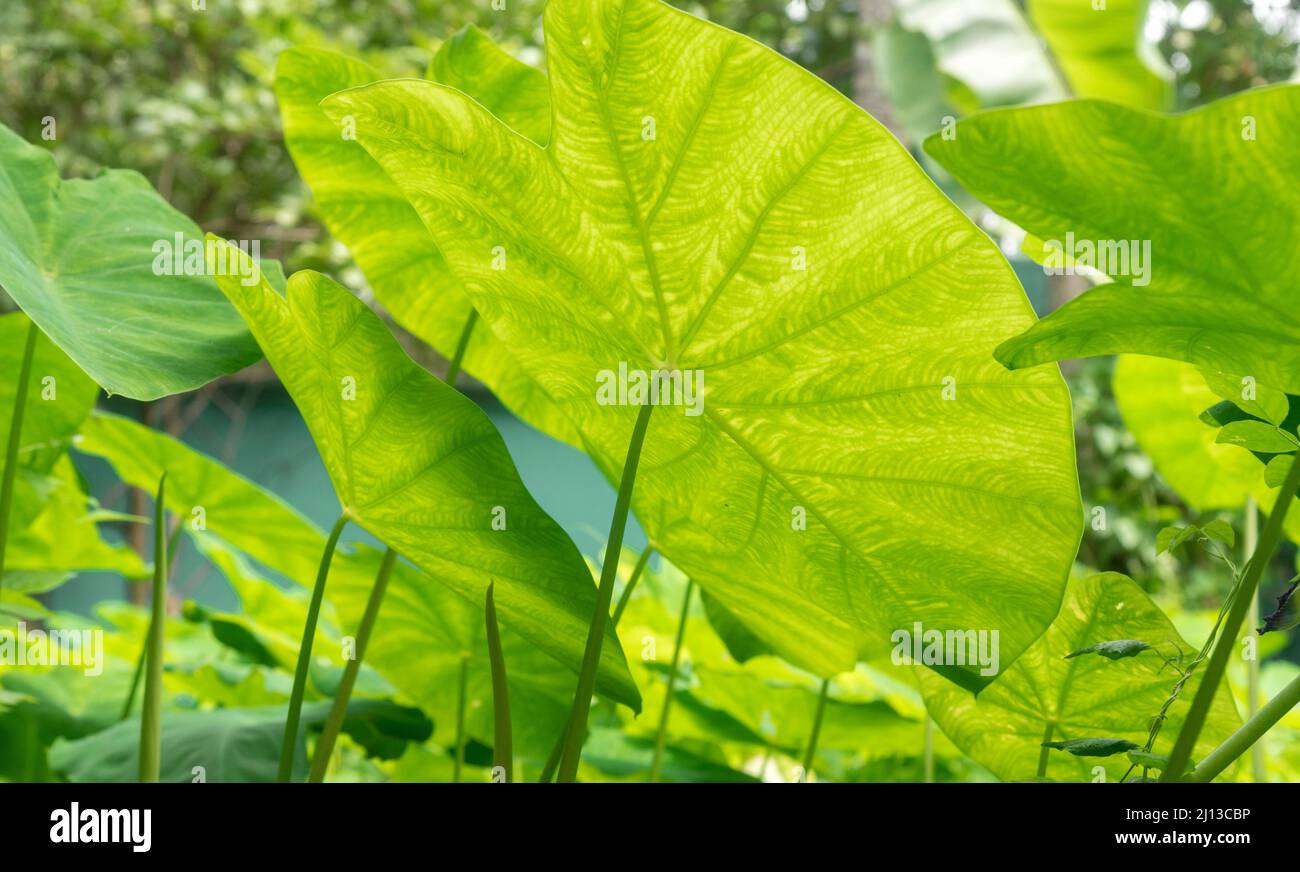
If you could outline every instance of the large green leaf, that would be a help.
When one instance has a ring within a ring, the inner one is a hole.
[[[164,257],[156,245],[174,247],[178,234],[189,244],[201,245],[199,227],[167,204],[138,172],[108,169],[91,180],[61,180],[52,155],[0,125],[0,284],[53,341],[107,392],[145,400],[190,390],[254,362],[259,353],[246,329],[206,275],[157,275],[154,261]]]
[[[246,783],[275,781],[286,710],[282,705],[239,708],[222,708],[206,711],[173,711],[162,714],[162,762],[160,780],[166,782]],[[59,739],[50,750],[49,765],[73,782],[134,783],[138,774],[139,744],[139,720],[126,720],[93,735],[71,741]],[[390,701],[361,700],[350,703],[343,729],[371,751],[388,758],[407,741],[423,741],[433,727]],[[319,727],[328,715],[332,702],[323,701],[303,706],[303,724],[309,727]],[[305,776],[306,758],[305,733],[299,738],[297,779]]]
[[[359,61],[323,49],[297,48],[284,51],[277,60],[275,86],[288,148],[302,176],[310,186],[331,234],[347,245],[378,299],[402,326],[449,357],[453,355],[471,305],[418,216],[380,167],[354,139],[344,138],[350,124],[331,121],[320,109],[319,101],[333,92],[385,78],[379,71]],[[463,90],[535,141],[544,142],[549,136],[550,119],[544,74],[507,56],[479,31],[470,27],[446,42],[435,56],[430,73],[440,81]],[[492,387],[517,414],[557,438],[578,445],[577,432],[486,325],[476,326],[464,359],[465,369]]]
[[[128,484],[147,486],[167,470],[169,486],[165,495],[170,510],[188,524],[198,517],[193,509],[202,506],[205,530],[263,565],[306,587],[311,582],[325,544],[326,534],[281,499],[169,436],[122,417],[98,413],[86,423],[77,448],[107,459]],[[490,742],[492,734],[491,691],[486,650],[481,638],[484,624],[482,610],[400,560],[394,567],[383,606],[366,653],[366,662],[441,724],[455,723],[460,657],[470,657],[467,735]],[[512,705],[516,722],[516,747],[523,753],[546,754],[562,726],[573,691],[573,671],[503,626],[502,639],[508,662]],[[297,604],[264,589],[260,595],[247,583],[248,567],[211,546],[202,533],[194,532],[196,540],[257,615],[248,626],[277,657],[295,657],[305,611],[290,615]],[[380,561],[376,550],[341,546],[331,566],[327,599],[337,607],[339,632],[354,633],[361,620]],[[325,656],[338,652],[334,637],[322,626],[315,651]]]
[[[1167,108],[1171,93],[1172,73],[1142,38],[1149,0],[1106,0],[1101,9],[1095,8],[1095,0],[1027,0],[1029,18],[1046,41],[1074,92],[1078,95],[1109,100],[1126,105],[1157,110]]]
[[[1300,86],[1281,86],[1239,94],[1185,115],[1160,116],[1091,100],[987,113],[961,121],[951,142],[932,136],[925,148],[978,197],[1043,240],[1136,241],[1150,243],[1149,286],[1139,276],[1111,275],[1117,281],[1094,288],[998,349],[998,358],[1012,368],[1061,359],[1124,352],[1180,359],[1215,370],[1252,375],[1259,384],[1300,394],[1300,323],[1290,277],[1300,262],[1300,202],[1278,174],[1300,158],[1300,149],[1292,133],[1300,121]]]
[[[24,529],[39,515],[49,494],[58,485],[48,477],[73,435],[94,405],[99,390],[60,349],[41,333],[36,339],[24,411],[9,528],[14,532]],[[21,311],[0,316],[0,371],[5,374],[0,383],[0,439],[7,439],[14,408],[19,373],[31,322]],[[7,459],[0,450],[0,475]]]
[[[1108,573],[1070,582],[1059,616],[1052,626],[1001,678],[976,699],[918,669],[929,713],[957,747],[1004,780],[1034,780],[1048,722],[1054,725],[1049,739],[1119,738],[1145,745],[1148,729],[1179,677],[1165,660],[1183,652],[1185,666],[1196,650],[1181,638],[1164,613],[1126,576]],[[1104,767],[1107,781],[1117,781],[1129,767],[1128,757],[1080,758],[1054,750],[1048,756],[1047,778],[1059,781],[1095,781],[1094,767]],[[1227,689],[1220,688],[1195,753],[1198,760],[1241,724]],[[1199,674],[1192,677],[1171,709],[1153,751],[1168,754],[1199,681]],[[1113,661],[1096,655],[1067,658],[1068,654],[1098,643],[1124,639],[1141,640],[1154,648],[1132,657]]]
[[[969,87],[983,106],[988,107],[1062,99],[1067,93],[1048,55],[1015,0],[895,0],[900,22],[910,30],[925,34],[931,42],[941,70]]]
[[[217,282],[243,316],[301,412],[317,446],[346,516],[472,602],[483,595],[490,581],[496,581],[494,600],[504,623],[565,664],[575,667],[580,661],[597,592],[584,560],[562,529],[541,510],[521,482],[502,439],[487,415],[465,396],[428,373],[407,356],[380,319],[346,289],[318,273],[299,272],[290,281],[286,299],[264,282],[251,288],[224,276]],[[615,638],[603,649],[597,686],[603,693],[639,711],[639,697]]]
[[[892,628],[919,620],[941,627],[999,626],[1008,658],[1022,651],[1054,616],[1081,525],[1067,399],[1058,376],[1047,369],[1011,378],[989,358],[992,347],[1031,322],[1028,303],[997,249],[942,196],[888,132],[820,80],[749,40],[652,0],[551,0],[545,18],[554,125],[551,143],[542,149],[454,89],[409,79],[348,89],[323,101],[331,118],[355,117],[358,137],[417,208],[476,307],[581,431],[586,448],[611,480],[622,467],[637,410],[595,402],[601,371],[667,369],[703,372],[708,396],[698,417],[672,407],[654,413],[634,495],[634,509],[654,544],[780,654],[820,675],[846,671],[862,653],[885,649]]]
[[[84,570],[112,571],[131,579],[147,578],[148,570],[134,550],[124,543],[110,544],[101,537],[98,527],[99,513],[93,509],[81,487],[71,459],[65,454],[60,457],[52,471],[52,485],[45,495],[39,514],[25,529],[16,530],[7,544],[5,567],[6,575],[4,587],[24,591],[25,585],[12,583],[10,572],[50,572],[63,573]]]

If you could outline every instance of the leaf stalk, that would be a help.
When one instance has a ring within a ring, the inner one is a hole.
[[[287,783],[291,779],[303,701],[311,659],[311,653],[330,565],[340,536],[349,519],[347,511],[341,513],[330,533],[323,552],[311,598],[298,657],[288,710],[276,782]]]
[[[388,548],[385,552],[356,635],[354,656],[348,662],[336,691],[334,701],[315,748],[308,780],[313,784],[323,781],[332,752],[345,719],[350,699],[374,625],[378,616],[397,554],[392,548]]]
[[[575,781],[590,708],[615,579],[641,451],[654,405],[647,403],[641,407],[632,432],[611,524],[597,595],[597,599],[587,639],[569,724],[567,728],[558,776],[559,783]]]

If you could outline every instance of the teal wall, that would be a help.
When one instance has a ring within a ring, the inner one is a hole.
[[[539,504],[564,528],[582,552],[598,560],[602,555],[616,493],[585,454],[545,436],[519,420],[486,393],[472,397],[485,409],[502,434],[524,482]],[[243,475],[282,497],[326,531],[333,524],[340,509],[324,468],[301,418],[286,393],[278,386],[260,393],[229,464]],[[238,602],[222,576],[199,560],[187,542],[182,549],[172,583],[175,594],[221,609],[234,609]],[[118,577],[104,573],[85,573],[49,595],[49,606],[87,614],[97,601],[126,597],[125,585]],[[227,415],[211,407],[185,433],[185,442],[212,456],[223,458],[229,426]],[[112,492],[116,478],[105,462],[78,455],[77,463],[89,479],[93,493],[100,496]],[[645,536],[633,519],[624,545],[637,551],[645,546]],[[344,536],[344,541],[374,540],[351,524]],[[130,415],[136,410],[125,404],[113,410]],[[113,507],[126,508],[120,500]]]

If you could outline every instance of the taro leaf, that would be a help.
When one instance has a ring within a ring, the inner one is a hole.
[[[208,711],[165,711],[161,720],[163,740],[160,782],[192,782],[197,776],[194,767],[203,767],[203,779],[215,783],[242,782],[275,782],[286,710],[282,707],[227,708]],[[135,717],[79,740],[59,740],[50,748],[48,764],[71,782],[134,782],[138,775],[139,743],[139,720]],[[296,759],[306,760],[305,738],[300,738]],[[305,775],[305,761],[298,764],[299,776]]]
[[[939,193],[891,135],[826,84],[756,43],[652,0],[551,0],[544,16],[555,129],[545,150],[517,134],[456,90],[408,79],[341,91],[322,103],[331,118],[355,117],[358,137],[412,201],[480,313],[578,426],[587,450],[611,481],[620,474],[637,410],[596,402],[596,387],[618,371],[680,370],[708,389],[702,410],[669,408],[654,413],[634,493],[634,510],[655,545],[782,657],[823,676],[848,670],[861,654],[887,650],[892,629],[920,620],[928,627],[1000,627],[1004,658],[1015,659],[1057,611],[1062,573],[1075,552],[1081,520],[1066,398],[1057,374],[1043,369],[1012,380],[989,360],[992,346],[1030,321],[1029,304],[994,245]],[[948,675],[975,687],[984,680],[974,671],[954,667]]]
[[[160,782],[191,782],[199,776],[194,767],[203,767],[203,780],[214,783],[275,782],[286,711],[284,705],[192,711],[173,711],[162,714],[162,762]],[[134,782],[138,777],[139,721],[135,717],[79,740],[58,740],[49,751],[49,765],[72,782]],[[369,749],[391,758],[394,748],[429,735],[433,725],[390,701],[360,700],[350,703],[344,729]],[[303,706],[302,721],[308,727],[321,725],[333,702],[321,701]],[[305,777],[305,735],[299,739],[295,778]]]
[[[729,654],[739,663],[744,663],[754,657],[772,654],[772,650],[711,595],[701,592],[701,600],[709,623],[725,646]]]
[[[998,106],[1063,99],[1067,93],[1047,54],[1015,0],[982,0],[978,4],[959,0],[895,0],[900,22],[910,30],[924,33],[930,38],[941,70],[971,88],[983,106]]]
[[[615,729],[597,728],[592,730],[585,744],[583,754],[584,780],[589,780],[586,771],[643,782],[646,771],[650,768],[654,745],[652,740],[628,736]],[[661,780],[668,782],[750,783],[757,781],[755,777],[730,767],[720,753],[707,756],[696,751],[669,745],[665,748],[660,773]]]
[[[91,410],[99,389],[44,333],[37,337],[29,379],[9,526],[11,531],[21,531],[39,515],[51,489],[57,485],[47,478],[68,442]],[[15,402],[17,379],[31,322],[22,312],[14,312],[0,316],[0,369],[5,375],[0,381],[0,440],[7,440]],[[7,461],[0,450],[0,475]]]
[[[948,96],[954,86],[938,69],[930,41],[924,34],[908,30],[896,21],[874,32],[872,44],[873,59],[878,69],[882,87],[911,143],[919,142],[942,126],[945,118],[956,115]]]
[[[1300,86],[1279,86],[1236,95],[1184,115],[1160,116],[1091,100],[983,114],[960,122],[954,139],[929,138],[926,150],[979,198],[1041,239],[1101,241],[1151,243],[1144,268],[1113,266],[1115,282],[1095,287],[997,350],[998,359],[1012,369],[1067,358],[1129,352],[1186,360],[1199,366],[1254,377],[1258,384],[1300,394],[1300,316],[1296,311],[1291,276],[1300,270],[1300,248],[1294,235],[1300,226],[1300,203],[1278,179],[1277,168],[1295,165],[1300,149],[1293,132],[1300,121]]]
[[[252,616],[248,626],[279,659],[295,659],[305,613],[286,593],[282,599],[265,590],[259,595],[238,580],[248,575],[246,565],[210,540],[213,536],[304,587],[311,583],[325,543],[325,533],[276,496],[171,437],[125,418],[99,413],[87,421],[77,448],[108,459],[123,480],[135,486],[151,486],[166,469],[169,483],[166,495],[169,510],[189,522],[195,518],[194,508],[202,507],[208,538],[191,533],[199,547],[230,579]],[[492,734],[491,691],[481,609],[400,560],[396,565],[364,661],[441,724],[455,724],[461,655],[470,656],[467,734],[490,743]],[[512,708],[517,711],[515,743],[518,752],[545,756],[564,722],[573,695],[573,672],[504,626],[501,635],[508,664]],[[359,624],[382,556],[377,549],[340,547],[331,567],[326,599],[337,607],[338,619],[322,621],[351,634]],[[322,656],[336,654],[340,647],[324,625],[313,650]]]
[[[240,602],[239,610],[228,614],[218,613],[194,604],[187,604],[187,619],[205,621],[212,627],[214,636],[223,644],[238,651],[254,662],[292,670],[295,663],[308,608],[308,592],[301,588],[281,589],[259,574],[246,557],[211,532],[186,529],[199,553],[219,570],[233,589]],[[339,633],[353,630],[340,630],[328,601],[324,604],[313,647],[313,667],[324,657],[337,664],[342,664]]]
[[[283,298],[265,282],[250,288],[229,277],[218,276],[218,284],[241,313],[302,414],[326,467],[345,515],[466,599],[481,600],[489,582],[495,581],[495,602],[502,622],[575,671],[580,662],[597,593],[589,569],[564,531],[537,505],[520,480],[502,438],[484,412],[461,393],[422,369],[405,353],[380,319],[346,289],[317,272],[295,273]],[[596,688],[639,712],[639,695],[613,633],[603,648]]]
[[[72,460],[65,454],[59,457],[52,472],[52,485],[46,494],[38,516],[24,529],[14,532],[7,545],[4,588],[32,593],[36,589],[30,584],[14,583],[10,572],[54,572],[58,574],[86,570],[99,570],[116,572],[130,579],[144,579],[150,572],[133,549],[124,543],[110,544],[100,536],[95,514],[89,509],[89,499],[82,490]]]
[[[1051,741],[1042,743],[1042,747],[1066,751],[1074,756],[1083,757],[1107,757],[1141,748],[1139,744],[1128,740],[1117,738],[1083,738],[1079,739],[1060,741]]]
[[[198,226],[166,203],[139,173],[107,169],[91,180],[61,180],[52,155],[0,125],[0,283],[27,314],[96,382],[108,391],[144,401],[187,391],[255,362],[259,356],[256,344],[209,277],[202,275],[158,275],[155,260],[171,262],[155,245],[173,246],[178,235],[188,244],[202,245]]]
[[[450,358],[470,310],[470,304],[419,217],[369,154],[355,141],[344,136],[351,122],[334,123],[320,110],[319,101],[336,91],[386,78],[379,71],[359,61],[322,49],[292,48],[277,59],[275,89],[281,111],[286,143],[301,175],[310,186],[330,233],[348,247],[376,297],[402,326]],[[523,134],[541,143],[549,137],[550,116],[544,75],[505,54],[477,29],[467,28],[446,42],[435,56],[431,72],[441,81],[465,91]],[[580,445],[576,430],[485,324],[475,328],[464,359],[464,368],[496,391],[514,412],[546,432],[571,444]]]
[[[1127,640],[1115,640],[1098,643],[1072,652],[1064,658],[1069,659],[1094,652],[1110,660],[1117,660],[1136,656],[1143,651],[1148,650],[1152,647],[1141,640],[1125,639]]]
[[[418,709],[400,705],[385,699],[356,699],[349,703],[342,730],[371,757],[384,760],[400,758],[409,744],[421,744],[430,738],[434,730],[434,723]],[[327,703],[304,711],[304,719],[309,727],[322,727],[329,710]]]
[[[1062,658],[1060,651],[1074,651],[1113,639],[1140,639],[1158,650],[1195,650],[1181,638],[1166,616],[1133,581],[1119,574],[1107,573],[1080,580],[1071,580],[1058,619],[1034,645],[977,699],[924,671],[918,671],[929,712],[946,735],[963,752],[1004,780],[1033,780],[1047,724],[1053,723],[1052,741],[1104,736],[1145,744],[1150,720],[1158,713],[1179,675],[1158,656],[1142,656],[1110,661],[1097,657]],[[1201,757],[1233,732],[1241,723],[1226,687],[1219,688],[1194,755]],[[1127,767],[1127,760],[1087,761],[1053,753],[1048,760],[1047,777],[1057,781],[1093,781],[1092,766],[1103,765],[1109,781],[1118,781]],[[1153,751],[1169,752],[1199,681],[1199,672],[1192,677],[1173,707]]]
[[[1046,41],[1074,92],[1082,96],[1104,99],[1131,106],[1156,110],[1165,109],[1170,101],[1172,73],[1153,48],[1142,43],[1148,0],[1107,0],[1100,11],[1090,0],[1028,0],[1027,8],[1030,20]]]

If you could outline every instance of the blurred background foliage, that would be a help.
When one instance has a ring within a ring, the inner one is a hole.
[[[541,0],[4,0],[0,9],[0,122],[52,149],[64,176],[86,176],[106,166],[135,168],[204,229],[235,239],[261,239],[263,255],[284,260],[287,272],[310,267],[332,274],[368,300],[364,277],[326,234],[282,141],[271,83],[276,55],[290,45],[315,45],[358,56],[393,76],[421,75],[441,40],[465,25],[477,25],[527,63],[542,64]],[[991,105],[1068,97],[1072,90],[1033,24],[1036,11],[1021,0],[676,0],[676,5],[750,36],[789,57],[855,99],[900,136],[944,190],[1003,246],[1040,314],[1083,290],[1050,282],[1017,251],[1023,234],[970,198],[921,155],[919,139],[953,116]],[[1243,531],[1241,508],[1197,514],[1166,483],[1121,418],[1112,387],[1113,360],[1093,360],[1064,366],[1074,396],[1081,485],[1086,509],[1104,508],[1105,522],[1084,532],[1078,571],[1123,571],[1152,592],[1188,638],[1199,639],[1228,586],[1227,573],[1197,548],[1175,558],[1156,554],[1156,533],[1170,524],[1221,516]],[[773,658],[733,659],[697,600],[693,608],[664,774],[667,780],[796,780],[818,684]],[[1151,0],[1131,34],[1134,50],[1148,49],[1147,66],[1170,78],[1164,108],[1188,109],[1244,89],[1297,78],[1300,0]],[[0,779],[47,778],[58,761],[80,760],[78,741],[105,740],[138,655],[142,615],[124,604],[101,603],[92,612],[118,628],[109,643],[111,681],[91,684],[10,676],[0,684]],[[930,728],[917,692],[885,664],[836,678],[820,763],[822,774],[840,780],[918,780],[924,776],[919,748],[931,746],[937,781],[991,778]],[[308,444],[268,369],[212,390],[131,411],[229,461],[270,448],[240,445],[261,415],[272,434],[296,427],[299,449]],[[258,706],[283,700],[284,672],[253,663],[211,633],[213,624],[192,607],[168,620],[169,651],[180,651],[167,680],[180,705]],[[663,667],[633,655],[641,645],[671,646],[684,579],[657,560],[627,614],[626,642],[651,714],[663,703]],[[377,755],[363,728],[344,743],[331,777],[362,780],[446,778],[450,771],[445,722],[437,727],[433,746],[391,737]],[[603,706],[594,711],[584,778],[639,779],[649,758],[654,722]],[[1264,690],[1290,676],[1295,658],[1270,642]],[[1278,742],[1274,778],[1300,776],[1300,747]],[[486,778],[490,751],[472,739],[466,754],[472,778]],[[1277,583],[1290,574],[1296,551],[1288,544],[1278,556]],[[835,739],[869,728],[872,749]],[[520,444],[498,411],[494,416],[516,454]],[[578,544],[592,554],[602,545],[597,532]],[[603,525],[609,505],[596,503],[591,524]],[[588,521],[557,516],[572,533]],[[552,488],[574,479],[561,464]],[[437,355],[405,342],[427,364]],[[374,695],[391,691],[374,675]],[[53,118],[55,139],[41,136]]]

